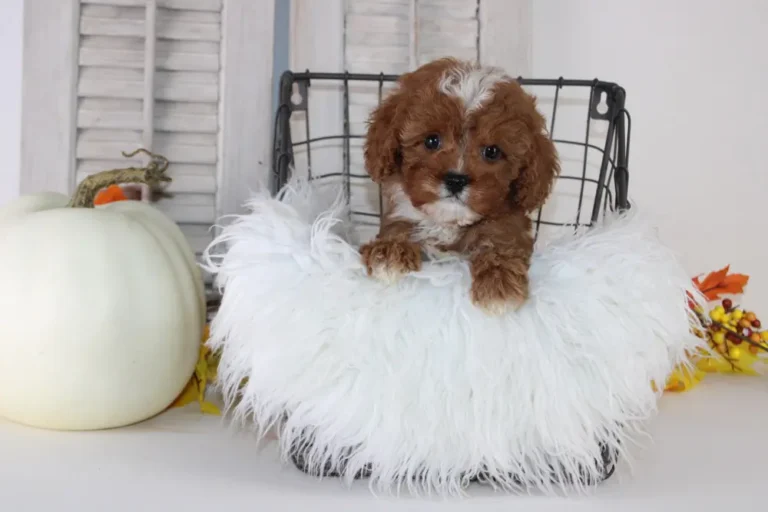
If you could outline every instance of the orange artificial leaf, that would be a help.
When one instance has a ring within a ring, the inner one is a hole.
[[[112,185],[108,187],[99,191],[96,196],[94,200],[94,205],[101,205],[113,202],[119,201],[128,200],[123,190],[120,186],[116,185]]]
[[[705,297],[706,297],[708,301],[714,301],[716,300],[726,293],[723,288],[713,288],[703,293]]]
[[[739,295],[744,292],[744,288],[749,280],[749,276],[742,274],[729,274],[730,265],[709,274],[702,281],[697,277],[692,280],[697,287],[708,300],[712,301],[717,299],[723,295]]]
[[[749,280],[749,276],[744,274],[730,274],[725,277],[721,284],[725,286],[738,286],[742,289],[747,285]]]
[[[713,288],[720,284],[722,281],[728,274],[730,267],[728,264],[725,268],[712,272],[705,277],[703,281],[699,284],[699,288],[703,291]]]

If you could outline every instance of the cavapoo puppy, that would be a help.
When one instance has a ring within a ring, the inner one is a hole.
[[[496,68],[446,58],[429,63],[401,77],[396,88],[371,114],[364,150],[365,165],[371,178],[381,186],[384,202],[381,226],[376,238],[360,249],[369,274],[376,278],[390,280],[421,268],[422,254],[454,253],[469,259],[472,277],[471,298],[476,305],[492,313],[518,308],[528,297],[528,270],[534,243],[530,213],[544,203],[559,172],[559,162],[555,148],[547,134],[545,119],[537,110],[535,98],[524,91],[517,81]]]

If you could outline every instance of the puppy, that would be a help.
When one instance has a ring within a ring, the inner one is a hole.
[[[361,254],[369,274],[376,278],[391,280],[421,268],[422,254],[456,253],[469,259],[472,279],[471,296],[473,303],[492,314],[518,308],[528,298],[528,272],[534,241],[529,213],[544,203],[560,170],[556,149],[546,133],[545,119],[537,110],[535,98],[526,93],[517,81],[496,68],[446,58],[431,62],[401,77],[395,90],[371,113],[364,149],[365,166],[372,179],[381,186],[384,202],[381,226],[376,238],[361,248]]]

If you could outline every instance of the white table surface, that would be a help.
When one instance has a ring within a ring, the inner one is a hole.
[[[432,510],[523,511],[639,510],[646,511],[768,511],[768,377],[736,377],[708,376],[698,389],[679,395],[664,396],[660,413],[651,426],[652,439],[644,449],[635,449],[636,463],[631,474],[625,465],[591,497],[573,498],[504,495],[479,486],[470,488],[471,497],[446,501],[372,495],[363,482],[348,489],[335,480],[315,481],[293,468],[279,465],[274,445],[256,446],[250,436],[227,429],[220,417],[202,416],[193,406],[169,412],[136,426],[109,431],[82,433],[67,433],[38,430],[0,421],[0,508],[3,512],[42,511],[152,511],[187,512],[199,510],[220,511],[289,511],[288,505],[301,505],[301,510],[322,511]]]

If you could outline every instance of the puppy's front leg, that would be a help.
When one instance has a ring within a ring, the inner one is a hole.
[[[369,275],[384,282],[394,282],[407,273],[417,271],[421,268],[421,251],[419,245],[411,241],[411,235],[413,228],[413,224],[407,221],[400,220],[384,221],[377,238],[361,247],[361,255]]]
[[[500,221],[487,221],[476,227],[470,235],[470,244],[469,248],[472,280],[471,297],[474,304],[490,314],[500,314],[509,310],[516,310],[527,300],[529,289],[528,273],[533,246],[533,240],[525,220],[505,219]]]
[[[475,305],[492,314],[500,314],[510,309],[516,310],[528,299],[528,259],[521,254],[510,254],[500,253],[490,250],[478,252],[471,260],[472,285],[471,292],[472,300]]]

